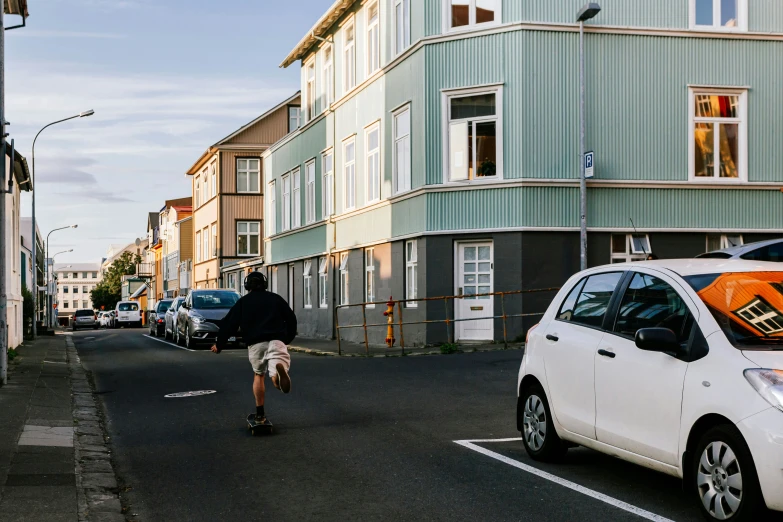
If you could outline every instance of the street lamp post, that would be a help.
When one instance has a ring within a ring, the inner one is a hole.
[[[54,260],[54,258],[58,255],[62,253],[72,252],[74,250],[72,249],[68,250],[59,252],[53,255],[51,259]],[[47,315],[49,327],[54,327],[53,322],[50,314],[48,315]],[[62,268],[65,269],[70,268],[73,266],[71,265],[64,265]],[[54,303],[51,303],[50,308],[54,305]],[[54,295],[56,295],[56,287],[55,290]],[[54,281],[54,277],[53,275],[52,281]]]
[[[580,270],[585,270],[587,266],[587,190],[585,174],[585,122],[586,118],[585,111],[585,60],[584,37],[584,22],[593,18],[602,10],[597,3],[591,2],[581,8],[577,15],[580,31],[579,39],[580,81],[580,192]]]
[[[35,184],[35,144],[40,134],[47,128],[56,124],[64,122],[72,119],[92,116],[95,112],[91,109],[72,116],[52,122],[46,125],[38,131],[33,140],[31,160],[32,160],[31,182],[32,188],[32,233],[31,237],[33,238],[32,255],[34,267],[37,259],[36,255],[36,225],[35,202],[37,188]],[[33,292],[33,308],[37,316],[37,292]],[[37,321],[33,320],[32,333],[34,339],[37,335]]]
[[[47,295],[47,308],[45,316],[48,325],[51,325],[51,318],[50,320],[52,302],[50,302],[48,261],[49,258],[49,238],[52,233],[58,231],[72,228],[74,229],[78,227],[77,223],[72,225],[66,226],[51,230],[47,235],[46,241],[45,264],[45,282],[47,290],[46,297]],[[71,250],[60,252],[57,254],[68,252],[73,252],[72,248]],[[50,257],[53,261],[54,256]]]

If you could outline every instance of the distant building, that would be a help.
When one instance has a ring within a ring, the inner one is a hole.
[[[101,265],[97,263],[58,263],[53,266],[56,280],[57,312],[58,322],[62,325],[68,326],[70,317],[79,309],[94,309],[90,293],[102,279]]]

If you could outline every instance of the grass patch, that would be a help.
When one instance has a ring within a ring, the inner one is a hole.
[[[445,343],[440,346],[440,352],[443,354],[450,354],[457,353],[460,351],[458,345],[453,343]]]
[[[13,348],[9,348],[8,351],[8,361],[12,361],[18,356],[18,352],[14,349]]]

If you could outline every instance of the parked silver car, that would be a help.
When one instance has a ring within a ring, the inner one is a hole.
[[[164,339],[169,340],[174,339],[175,325],[176,324],[177,312],[185,300],[185,297],[176,297],[173,301],[165,314],[164,321]]]
[[[241,297],[237,291],[222,289],[213,289],[209,290],[191,290],[177,313],[175,333],[175,341],[179,344],[184,344],[187,348],[194,349],[209,342],[214,343],[220,330],[221,321],[227,314],[231,308]]]
[[[73,316],[73,326],[72,324],[73,331],[83,328],[88,328],[97,329],[98,327],[97,317],[94,311],[90,309],[80,309],[82,310],[77,310]]]
[[[760,261],[783,262],[783,239],[770,240],[751,243],[743,245],[732,246],[721,250],[713,251],[698,255],[697,258],[728,259],[742,259],[754,261]]]

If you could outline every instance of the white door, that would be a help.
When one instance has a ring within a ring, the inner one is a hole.
[[[294,265],[289,263],[288,268],[288,291],[287,289],[288,297],[288,304],[293,311],[294,307]]]
[[[648,274],[635,273],[622,299],[613,330],[604,335],[595,358],[596,434],[599,441],[675,466],[679,464],[678,453],[682,398],[687,363],[665,353],[643,351],[635,345],[634,336],[640,328],[662,327],[674,331],[681,343],[687,344],[695,318],[686,304],[686,300],[666,281]]]
[[[494,300],[493,296],[469,297],[493,292],[494,285],[493,268],[493,247],[492,242],[482,242],[480,243],[457,243],[456,295],[468,296],[461,299],[455,299],[455,311],[456,319],[461,319],[455,325],[456,340],[481,341],[494,339]]]

